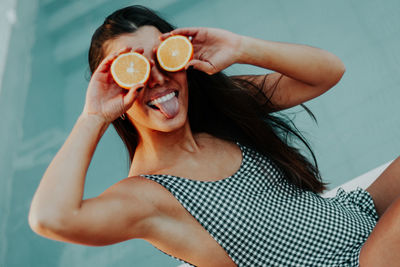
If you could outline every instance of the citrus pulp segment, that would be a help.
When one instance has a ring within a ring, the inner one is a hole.
[[[178,71],[184,68],[187,63],[192,59],[193,53],[193,48],[192,44],[188,38],[184,36],[180,35],[174,35],[169,37],[162,42],[159,46],[157,50],[157,59],[161,67],[166,70],[171,72]]]
[[[150,73],[150,64],[146,57],[139,53],[135,52],[130,52],[119,55],[114,61],[111,66],[111,73],[116,83],[122,88],[129,89],[136,84],[140,83],[144,83],[148,80]]]

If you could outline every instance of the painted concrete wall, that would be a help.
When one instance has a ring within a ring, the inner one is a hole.
[[[1,94],[1,83],[4,70],[4,65],[5,65],[10,38],[13,26],[16,22],[17,18],[16,17],[16,0],[2,0],[0,8],[0,30],[2,34],[0,36],[0,96]]]
[[[83,107],[88,71],[86,59],[91,35],[107,14],[116,9],[132,3],[146,4],[150,7],[158,10],[177,26],[207,26],[224,28],[238,33],[269,40],[307,44],[330,51],[339,56],[345,63],[347,70],[341,82],[327,93],[306,103],[318,119],[318,126],[303,112],[297,114],[295,122],[312,146],[316,154],[322,175],[332,188],[397,157],[400,146],[400,121],[398,100],[400,96],[400,17],[400,2],[396,0],[379,1],[375,0],[358,1],[354,0],[321,1],[317,0],[286,1],[272,0],[254,0],[245,2],[237,0],[174,0],[122,1],[94,0],[90,1],[32,0],[18,0],[16,8],[16,20],[9,41],[9,48],[0,59],[4,67],[0,103],[0,216],[1,252],[0,266],[176,266],[178,262],[161,253],[143,241],[135,240],[107,247],[87,247],[56,242],[42,238],[32,233],[27,223],[27,215],[31,199],[43,173],[52,158],[65,140]],[[128,165],[124,147],[111,127],[100,142],[89,170],[86,185],[85,197],[92,197],[99,194],[112,184],[126,177]],[[265,73],[265,70],[249,66],[236,65],[227,70],[229,74],[248,73]],[[293,113],[302,109],[294,108],[287,112]]]

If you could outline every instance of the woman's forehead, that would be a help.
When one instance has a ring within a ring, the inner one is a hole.
[[[139,48],[143,48],[145,52],[151,52],[153,48],[158,46],[160,42],[159,37],[161,35],[160,31],[156,28],[152,26],[141,26],[136,32],[123,34],[114,39],[105,42],[104,47],[105,54],[106,56],[111,53],[123,49],[128,46],[132,47],[134,49]]]

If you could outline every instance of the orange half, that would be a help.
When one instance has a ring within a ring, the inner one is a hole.
[[[193,48],[192,44],[188,38],[184,36],[180,35],[173,35],[164,40],[159,46],[157,50],[157,59],[161,67],[167,71],[173,72],[178,71],[183,69],[188,62],[192,59],[193,55]]]
[[[150,73],[150,64],[146,57],[136,52],[129,52],[120,55],[114,60],[111,66],[111,73],[113,78],[118,85],[123,88],[128,89],[139,83],[145,83],[149,79]]]

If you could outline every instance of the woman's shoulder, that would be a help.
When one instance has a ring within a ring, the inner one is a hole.
[[[228,159],[228,161],[240,156],[241,154],[240,144],[236,141],[223,139],[212,135],[207,133],[201,133],[197,135],[196,140],[201,147],[206,150],[209,154],[218,155],[218,157],[223,157]]]
[[[115,184],[108,189],[111,190],[118,194],[129,196],[131,198],[133,198],[143,205],[150,209],[154,209],[160,210],[160,208],[170,206],[171,202],[171,197],[169,192],[162,186],[158,183],[139,175],[137,176],[131,176],[124,179]]]
[[[122,194],[128,194],[135,195],[141,199],[145,199],[149,198],[154,199],[154,193],[160,189],[157,183],[151,181],[140,175],[130,176],[120,181],[113,185],[108,189]]]
[[[212,149],[218,150],[222,148],[233,147],[237,146],[238,142],[236,141],[227,140],[219,137],[217,137],[208,133],[203,132],[201,133],[197,133],[194,135],[197,142],[201,145],[207,145]]]
[[[178,223],[178,220],[184,215],[185,211],[177,199],[164,187],[160,184],[150,179],[148,179],[142,176],[132,176],[124,179],[115,185],[122,191],[129,192],[143,209],[147,209],[146,216],[146,229],[151,232],[171,221]],[[153,224],[156,220],[157,224]],[[129,204],[132,205],[133,201]]]

